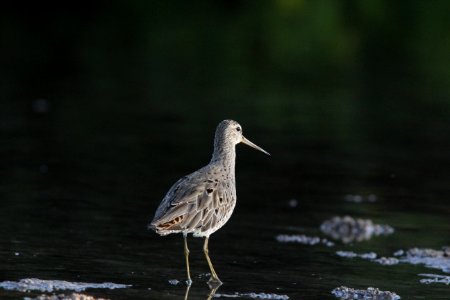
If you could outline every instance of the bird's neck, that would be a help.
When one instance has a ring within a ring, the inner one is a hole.
[[[223,141],[218,141],[216,140],[214,144],[214,151],[211,159],[211,163],[215,163],[224,165],[227,169],[234,172],[235,166],[236,154],[235,149],[235,145],[236,144]]]

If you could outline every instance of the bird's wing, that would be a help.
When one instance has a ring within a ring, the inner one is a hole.
[[[155,214],[154,220],[152,221],[152,225],[161,224],[166,222],[170,222],[183,215],[197,208],[200,199],[205,195],[211,194],[214,189],[215,181],[208,178],[208,173],[202,169],[184,177],[177,181],[170,189],[162,201]]]

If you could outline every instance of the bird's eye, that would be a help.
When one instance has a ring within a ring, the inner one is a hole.
[[[237,131],[241,131],[241,128],[239,127],[236,128]]]

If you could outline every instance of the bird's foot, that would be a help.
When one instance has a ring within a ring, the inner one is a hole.
[[[187,286],[191,286],[193,282],[191,279],[192,278],[188,278],[186,281]]]

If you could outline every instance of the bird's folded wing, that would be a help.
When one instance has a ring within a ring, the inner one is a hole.
[[[199,201],[199,198],[206,198],[201,196],[208,193],[208,191],[211,192],[213,188],[213,184],[206,180],[199,181],[194,177],[187,176],[182,178],[173,185],[163,200],[158,208],[152,223],[162,223],[167,222],[190,211],[194,208],[198,211],[198,205],[205,201]]]

